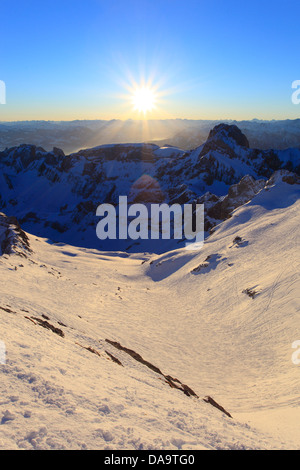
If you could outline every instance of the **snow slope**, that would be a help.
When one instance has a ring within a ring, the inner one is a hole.
[[[200,252],[181,249],[160,255],[111,253],[50,243],[29,234],[31,254],[25,258],[14,254],[0,256],[0,339],[5,343],[7,354],[6,364],[1,365],[0,402],[0,448],[51,449],[244,449],[299,448],[299,369],[291,361],[293,342],[299,338],[299,184],[287,184],[285,175],[278,174],[249,202],[234,211],[233,216],[217,227]],[[194,391],[199,398],[184,393],[165,382],[168,374],[178,386],[177,379]],[[115,347],[115,342],[141,355],[148,364],[139,362],[126,352]],[[230,413],[234,419],[202,400],[209,395]]]

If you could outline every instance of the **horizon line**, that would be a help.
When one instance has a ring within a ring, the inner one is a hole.
[[[81,119],[59,120],[48,119],[50,120],[42,119],[34,119],[12,120],[0,120],[0,123],[4,124],[9,123],[26,123],[33,122],[56,123],[61,123],[84,122],[84,121],[91,122],[99,121],[110,122],[116,121],[125,122],[129,122],[160,121],[208,121],[213,122],[220,121],[243,122],[251,122],[255,121],[262,122],[270,122],[291,121],[295,121],[300,120],[300,116],[299,118],[288,118],[274,119],[276,118],[268,119],[255,118],[249,119],[244,119],[222,118],[215,119],[195,118],[163,118],[141,119],[135,119],[131,118],[125,119],[116,118],[108,119],[100,119],[102,118],[94,119]]]

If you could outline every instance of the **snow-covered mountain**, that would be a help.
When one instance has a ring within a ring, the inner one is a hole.
[[[300,149],[278,150],[264,150],[250,149],[246,136],[235,126],[220,124],[211,131],[205,144],[188,152],[172,147],[159,147],[153,144],[113,144],[83,150],[67,156],[62,150],[55,148],[50,152],[32,145],[23,145],[0,152],[0,209],[8,215],[17,217],[24,229],[39,236],[79,246],[106,250],[147,251],[159,253],[183,246],[184,242],[138,241],[132,245],[125,241],[101,241],[97,239],[95,228],[97,224],[96,209],[102,203],[118,204],[119,195],[128,196],[130,202],[161,202],[185,204],[194,202],[206,204],[206,231],[229,216],[231,210],[255,195],[276,170],[282,169],[300,174]]]
[[[299,367],[292,363],[292,344],[299,339],[299,176],[280,169],[264,185],[250,177],[231,188],[227,198],[222,199],[224,210],[234,206],[245,185],[251,200],[240,199],[241,205],[232,212],[230,217],[216,226],[200,251],[179,249],[159,255],[106,252],[53,243],[31,234],[24,235],[14,219],[1,215],[0,236],[8,250],[3,250],[0,259],[1,298],[0,303],[0,340],[5,345],[6,357],[0,368],[0,449],[162,449],[174,450],[219,449],[299,449]],[[10,182],[14,192],[22,180],[24,198],[26,183],[29,195],[42,193],[43,182],[49,195],[58,189],[57,201],[63,194],[63,183],[77,185],[75,168],[84,168],[88,156],[69,156],[69,171],[59,170],[63,176],[59,182],[47,178],[56,174],[50,158],[56,158],[60,167],[66,164],[65,157],[57,152],[45,155],[38,150],[39,157],[29,162],[27,149],[15,151],[14,167],[2,178]],[[40,178],[34,165],[39,161],[48,162]],[[243,154],[247,150],[228,139],[225,143]],[[213,158],[221,161],[221,151],[211,148]],[[199,157],[203,149],[181,159]],[[99,162],[108,162],[99,153]],[[260,156],[252,162],[257,163],[264,161]],[[90,163],[99,165],[94,156]],[[22,253],[13,248],[21,245]]]

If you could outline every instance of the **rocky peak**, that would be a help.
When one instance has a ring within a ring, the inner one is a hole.
[[[232,140],[238,145],[242,147],[249,148],[249,142],[246,136],[242,132],[236,125],[230,125],[222,123],[216,126],[211,130],[208,138],[208,142],[214,141],[215,142],[222,141],[228,144],[228,140]]]

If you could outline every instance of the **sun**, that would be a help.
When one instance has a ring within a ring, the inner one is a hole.
[[[152,111],[155,107],[155,106],[157,99],[156,93],[149,87],[146,86],[142,87],[136,88],[132,95],[132,103],[134,107],[134,110],[136,110],[145,114],[148,112]]]

